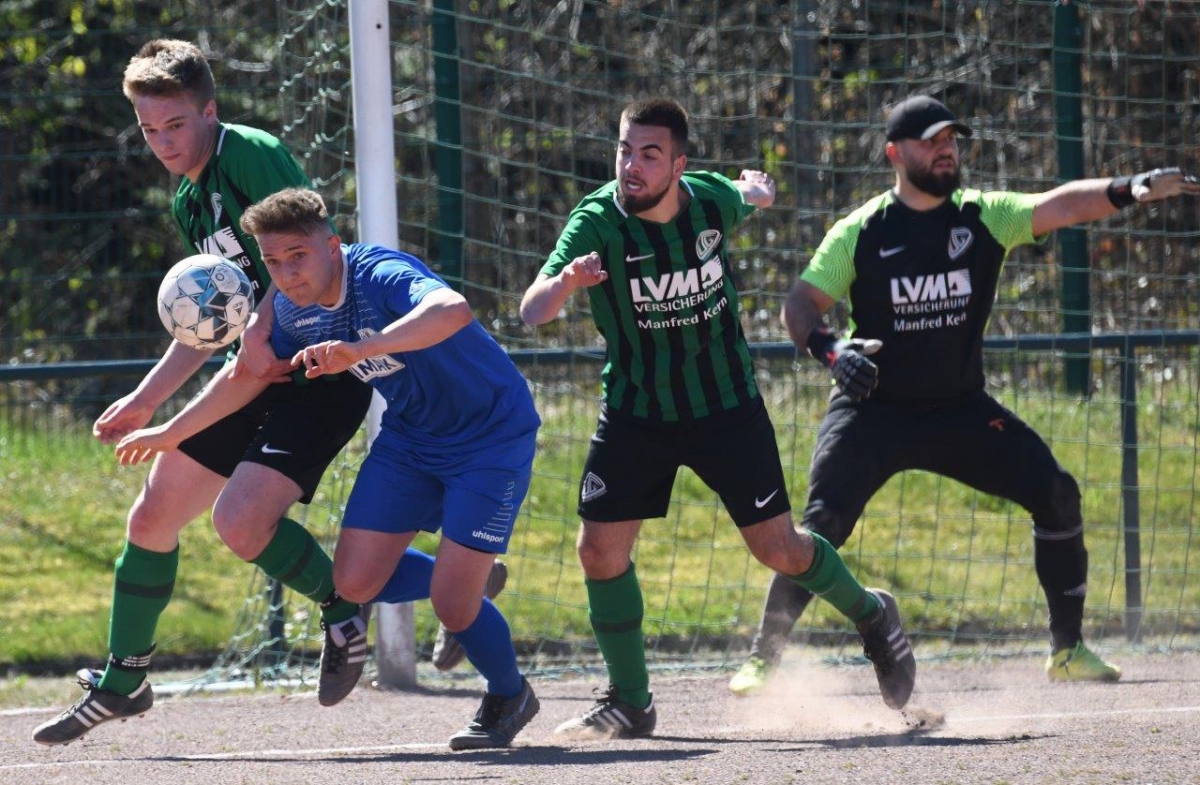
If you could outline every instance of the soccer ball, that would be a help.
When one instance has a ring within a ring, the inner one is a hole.
[[[158,292],[158,308],[160,317],[168,332],[180,343],[198,349],[220,348],[233,342],[246,327],[253,309],[253,290],[251,282],[237,264],[214,255],[200,254],[183,259],[171,268],[164,278]]]

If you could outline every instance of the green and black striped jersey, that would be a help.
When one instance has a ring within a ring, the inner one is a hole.
[[[800,278],[838,300],[849,294],[851,333],[856,338],[882,340],[882,348],[870,358],[879,366],[879,383],[871,400],[925,402],[955,399],[983,389],[982,339],[995,298],[999,275],[1011,249],[1038,241],[1032,234],[1032,216],[1038,195],[960,189],[933,211],[915,211],[900,202],[891,190],[874,198],[840,221],[829,231]]]
[[[553,277],[576,258],[597,251],[609,278],[588,290],[593,318],[606,343],[607,362],[601,377],[608,407],[648,420],[670,422],[700,418],[747,403],[758,396],[751,359],[740,321],[738,297],[727,252],[729,231],[754,210],[728,178],[711,172],[687,172],[679,185],[690,197],[681,213],[669,223],[653,223],[626,213],[617,200],[617,181],[612,181],[583,199],[570,215],[556,247],[540,272]]]
[[[212,155],[196,182],[182,178],[173,203],[173,213],[186,246],[198,253],[213,254],[236,262],[252,281],[256,302],[271,284],[254,238],[243,233],[239,225],[242,214],[252,204],[288,187],[311,187],[308,178],[282,142],[270,134],[251,127],[222,123],[217,130],[217,141]]]

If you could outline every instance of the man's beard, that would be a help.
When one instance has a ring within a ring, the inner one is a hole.
[[[961,169],[956,165],[952,172],[935,173],[931,167],[923,170],[909,170],[908,179],[914,187],[934,197],[946,197],[958,189],[961,183]]]
[[[638,214],[655,208],[665,197],[669,189],[665,188],[657,194],[628,195],[619,185],[617,196],[620,205],[628,214]]]

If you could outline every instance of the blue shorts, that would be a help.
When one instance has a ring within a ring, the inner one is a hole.
[[[489,553],[505,553],[522,503],[529,487],[536,442],[536,430],[501,444],[473,451],[446,455],[418,453],[385,430],[378,435],[360,469],[343,517],[343,527],[399,534],[420,531],[436,532],[441,528],[443,536],[466,547]]]

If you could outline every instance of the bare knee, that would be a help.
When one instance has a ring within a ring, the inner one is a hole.
[[[808,532],[792,530],[791,536],[786,536],[774,547],[763,549],[751,548],[753,555],[763,564],[778,573],[789,576],[802,574],[808,570],[812,563],[814,550],[813,541]]]
[[[789,513],[784,513],[772,519],[740,529],[741,534],[752,554],[763,564],[778,573],[786,575],[795,575],[805,572],[811,565],[813,554],[813,541],[807,531],[798,531],[794,528]]]
[[[179,520],[177,515],[173,515],[169,500],[160,498],[148,491],[143,491],[130,510],[127,517],[127,540],[140,547],[163,552],[171,550],[177,545],[179,532],[189,521]]]
[[[457,594],[445,596],[439,594],[431,596],[431,603],[436,616],[443,625],[451,632],[460,632],[468,628],[478,616],[482,600],[474,598],[466,598]]]
[[[252,511],[239,508],[235,505],[227,505],[219,502],[213,511],[212,518],[214,528],[221,539],[233,553],[244,561],[251,561],[261,554],[276,532],[278,525],[278,517],[257,515]]]
[[[605,580],[618,577],[628,570],[630,563],[629,553],[621,549],[581,536],[577,544],[577,554],[582,568],[586,576],[593,580]]]
[[[382,588],[382,584],[374,577],[344,561],[338,562],[335,558],[333,573],[335,591],[344,599],[353,603],[363,604],[372,601]]]

